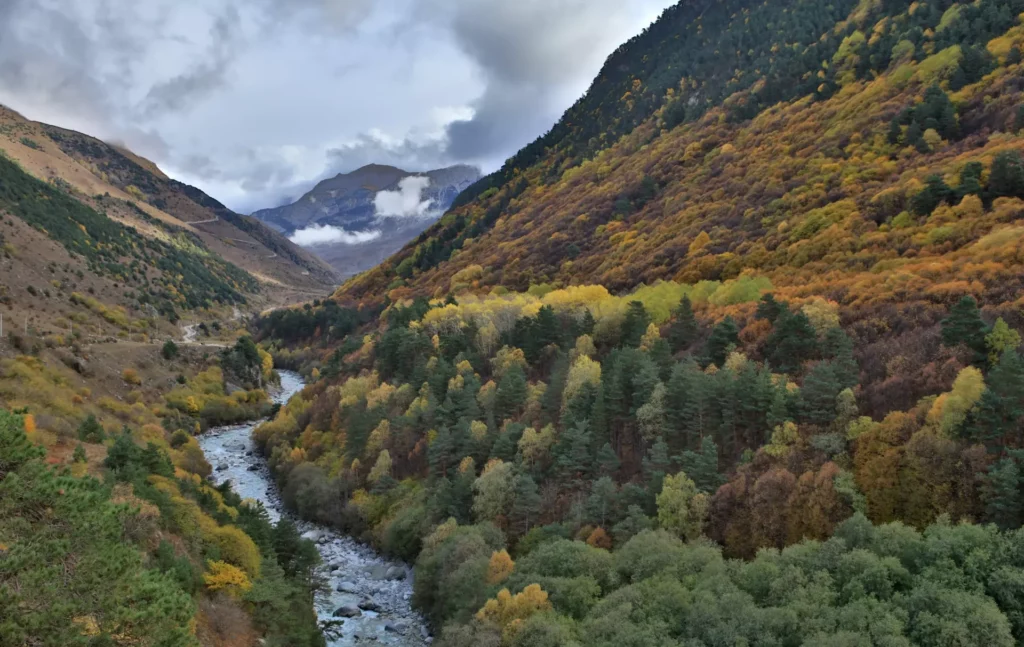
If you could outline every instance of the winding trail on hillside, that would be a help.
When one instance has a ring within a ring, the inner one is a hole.
[[[432,641],[424,621],[411,607],[413,571],[406,565],[387,560],[372,549],[326,527],[302,521],[295,521],[303,537],[315,541],[324,563],[322,574],[330,587],[330,592],[317,596],[317,613],[322,623],[341,623],[328,637],[329,647],[351,647],[368,644],[380,644],[395,647],[422,647]],[[274,521],[287,514],[275,483],[264,459],[259,456],[252,439],[252,432],[258,423],[214,428],[199,438],[200,446],[215,470],[212,480],[217,484],[230,481],[234,490],[243,498],[261,501]],[[274,403],[284,404],[305,385],[300,375],[280,370],[282,389],[273,396]]]

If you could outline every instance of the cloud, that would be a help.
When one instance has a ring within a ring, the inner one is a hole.
[[[336,244],[358,245],[376,240],[381,236],[381,232],[377,230],[357,232],[349,232],[339,227],[327,225],[314,225],[308,228],[296,231],[289,239],[294,243],[303,247],[312,247],[321,245]]]
[[[374,201],[376,215],[381,218],[400,217],[398,218],[423,217],[429,213],[434,203],[432,199],[423,200],[423,194],[430,185],[430,178],[421,176],[411,176],[400,180],[398,191],[381,191],[376,194]]]
[[[606,55],[675,0],[387,0],[149,0],[125,3],[106,0],[0,0],[0,102],[32,118],[119,142],[156,163],[173,177],[198,186],[231,207],[245,212],[274,205],[303,193],[319,180],[372,163],[392,164],[410,171],[425,171],[458,163],[473,164],[492,171],[519,148],[547,130],[593,79]]]

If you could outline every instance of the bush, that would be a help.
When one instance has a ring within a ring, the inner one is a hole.
[[[163,346],[161,353],[164,359],[169,361],[175,359],[179,354],[179,349],[176,343],[172,340],[168,340]]]
[[[136,370],[129,368],[123,371],[122,375],[122,379],[128,384],[136,386],[141,385],[142,381]]]
[[[106,437],[105,431],[94,415],[90,415],[80,425],[78,429],[78,437],[81,441],[94,444],[102,443]]]

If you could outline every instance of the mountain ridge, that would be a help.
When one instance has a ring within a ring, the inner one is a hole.
[[[428,226],[451,205],[461,191],[472,184],[480,175],[479,170],[469,165],[457,165],[425,172],[410,172],[390,165],[370,164],[349,173],[343,173],[321,181],[312,189],[289,205],[256,211],[252,215],[276,230],[292,237],[298,231],[328,227],[337,230],[340,238],[346,234],[365,234],[373,237],[353,244],[336,240],[309,246],[312,250],[333,266],[345,278],[370,268],[385,259]],[[415,205],[430,203],[430,208],[392,217],[379,217],[375,202],[378,195],[387,192],[398,194]],[[426,178],[429,183],[416,195],[408,194],[402,183],[410,178]]]

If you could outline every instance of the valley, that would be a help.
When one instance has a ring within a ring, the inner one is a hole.
[[[322,647],[372,644],[451,647],[1020,646],[1024,635],[1024,0],[838,0],[834,2],[679,2],[611,54],[587,90],[550,129],[485,177],[468,164],[418,174],[377,163],[325,179],[294,203],[241,215],[120,146],[0,110],[0,645],[101,647]],[[359,140],[414,159],[458,160],[460,129],[479,125],[474,117],[448,125],[449,149],[430,157],[435,141]],[[289,147],[279,186],[291,187],[301,151]]]

